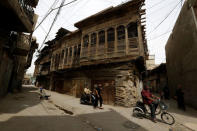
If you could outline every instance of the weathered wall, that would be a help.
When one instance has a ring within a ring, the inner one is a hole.
[[[5,95],[6,94],[8,90],[9,84],[11,78],[12,68],[13,70],[13,65],[12,61],[9,57],[4,47],[3,49],[3,47],[5,44],[7,40],[5,39],[6,37],[1,33],[0,32],[1,37],[0,35],[0,97]]]
[[[172,33],[167,43],[166,48],[167,71],[168,77],[170,90],[171,96],[175,95],[175,91],[178,84],[180,84],[183,86],[185,93],[185,101],[187,104],[197,108],[197,76],[196,78],[197,72],[197,60],[196,62],[197,54],[197,25],[192,12],[192,8],[190,7],[189,6],[187,1],[186,1],[182,9],[174,28]]]
[[[140,99],[139,90],[139,77],[140,75],[135,65],[130,63],[122,63],[124,64],[110,65],[111,66],[107,65],[106,66],[105,68],[101,67],[97,67],[86,69],[82,69],[75,71],[69,71],[63,74],[59,75],[56,74],[54,77],[54,87],[53,87],[55,91],[66,94],[75,96],[76,97],[80,97],[83,92],[85,86],[92,90],[94,89],[95,85],[102,84],[103,89],[102,94],[104,103],[114,105],[114,104],[129,107],[135,104],[136,101]]]

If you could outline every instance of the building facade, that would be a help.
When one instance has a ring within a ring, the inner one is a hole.
[[[39,67],[49,63],[46,67],[48,71],[46,78],[50,81],[46,84],[43,83],[40,74],[39,76],[38,83],[49,89],[62,93],[80,97],[83,92],[84,87],[90,88],[91,90],[100,84],[102,84],[103,89],[102,93],[104,102],[106,104],[115,104],[129,107],[134,104],[137,99],[139,99],[139,82],[141,78],[141,74],[145,69],[145,61],[147,54],[147,46],[145,36],[145,25],[143,24],[145,19],[145,10],[141,9],[144,4],[144,0],[133,0],[116,7],[111,7],[85,19],[75,24],[78,30],[73,32],[68,32],[58,40],[55,40],[54,44],[46,47],[53,51],[50,55],[46,53],[46,57],[39,60],[35,63],[36,67],[35,72],[39,72]]]
[[[197,76],[196,78],[197,70],[197,60],[196,62],[197,54],[197,1],[195,0],[186,0],[174,27],[173,31],[168,40],[166,47],[166,52],[167,70],[168,80],[171,96],[174,96],[178,85],[182,85],[184,91],[185,97],[185,103],[193,107],[197,108],[197,87],[196,89],[197,83]]]
[[[4,96],[7,92],[12,92],[16,90],[20,90],[25,71],[31,64],[32,57],[34,52],[37,47],[36,39],[31,37],[31,33],[33,32],[37,19],[38,15],[34,14],[34,9],[32,8],[35,8],[38,2],[38,0],[33,0],[29,1],[23,0],[5,0],[0,2],[0,10],[1,18],[2,18],[0,22],[0,96]]]

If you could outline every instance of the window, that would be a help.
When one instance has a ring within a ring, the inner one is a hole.
[[[115,39],[115,37],[114,28],[111,28],[107,30],[107,41],[110,42],[114,41]]]
[[[100,31],[99,34],[99,44],[104,44],[105,42],[105,31]]]
[[[129,24],[128,27],[128,38],[137,37],[138,35],[137,27],[137,23],[138,22],[134,23],[133,22]]]
[[[72,47],[70,47],[69,51],[70,49],[70,53],[69,56],[72,57]]]
[[[118,34],[117,38],[118,36],[118,40],[124,40],[125,38],[125,27],[121,25],[121,27],[120,25],[117,29],[117,36]]]
[[[75,46],[74,49],[74,57],[78,56],[77,55],[77,46]]]
[[[62,50],[61,59],[65,58],[64,57],[64,50]]]
[[[91,45],[96,45],[97,38],[96,37],[96,33],[92,33],[94,34],[91,34]]]
[[[86,35],[83,37],[83,41],[84,47],[88,47],[89,41],[89,37],[90,36]]]
[[[68,54],[68,48],[66,48],[65,54],[65,58],[67,58]]]
[[[81,44],[79,44],[78,47],[77,55],[80,56],[81,48]]]

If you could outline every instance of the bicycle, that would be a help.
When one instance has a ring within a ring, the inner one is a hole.
[[[175,119],[174,118],[171,114],[167,112],[168,107],[164,102],[159,99],[157,102],[158,104],[157,111],[156,109],[155,115],[157,115],[161,114],[161,119],[162,119],[164,123],[171,125],[173,125],[175,123]],[[150,110],[148,109],[147,108],[143,102],[139,101],[136,104],[136,105],[133,110],[133,115],[137,117],[141,118],[145,117],[150,116]]]

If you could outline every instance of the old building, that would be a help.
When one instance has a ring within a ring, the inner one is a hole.
[[[146,71],[147,72],[143,74],[144,82],[144,84],[149,86],[151,91],[154,93],[158,93],[159,94],[164,91],[164,88],[168,88],[168,80],[167,75],[166,64],[164,63],[159,64],[161,65],[154,66],[154,68],[152,68]],[[152,65],[151,67],[153,67]]]
[[[185,95],[185,103],[196,108],[197,108],[197,77],[196,78],[197,70],[197,60],[196,62],[197,54],[197,1],[195,0],[186,0],[174,27],[173,31],[168,40],[166,47],[166,53],[167,69],[168,79],[170,90],[171,96],[174,96],[175,94],[176,89],[179,84],[183,87]]]
[[[141,9],[144,4],[144,0],[133,0],[116,7],[111,7],[87,18],[75,24],[78,30],[71,32],[67,31],[65,35],[58,40],[54,39],[52,43],[42,50],[52,51],[52,54],[48,53],[41,53],[40,55],[46,54],[41,60],[37,59],[36,64],[35,74],[42,74],[37,76],[38,83],[42,85],[45,88],[53,90],[62,93],[80,97],[85,85],[91,89],[95,88],[98,84],[102,84],[103,88],[103,98],[105,104],[115,104],[125,106],[131,106],[139,97],[138,90],[141,74],[145,69],[145,60],[147,55],[147,46],[145,36],[145,10]],[[44,83],[40,78],[48,80]]]
[[[20,90],[20,89],[24,75],[25,70],[28,69],[28,68],[31,64],[32,57],[34,52],[37,47],[36,39],[31,37],[31,35],[34,29],[37,19],[37,15],[34,14],[34,10],[33,8],[37,6],[38,0],[33,0],[29,1],[25,0],[2,0],[4,1],[0,1],[0,10],[1,18],[2,18],[0,22],[0,96],[1,96],[5,95],[8,91],[12,92],[16,89]]]

